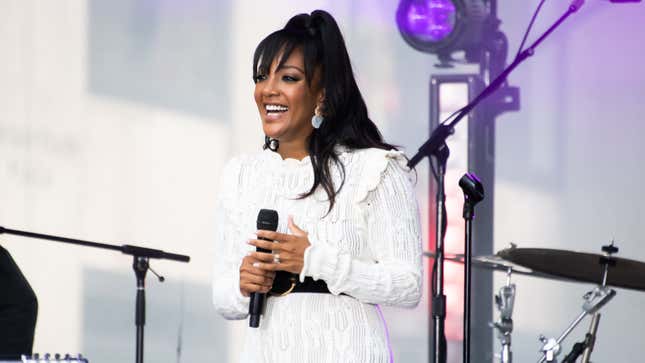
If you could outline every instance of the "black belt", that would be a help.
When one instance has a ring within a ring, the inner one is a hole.
[[[298,275],[283,271],[277,271],[274,280],[270,294],[276,296],[283,296],[292,293],[330,293],[326,283],[324,280],[315,280],[309,276],[305,278],[304,282],[300,282]]]

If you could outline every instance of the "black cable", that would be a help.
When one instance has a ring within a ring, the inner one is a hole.
[[[444,125],[448,123],[449,119],[450,120],[462,111],[466,106],[464,106],[455,111],[445,119],[443,120],[445,121],[440,122],[440,125]]]
[[[542,7],[545,2],[545,0],[541,0],[538,6],[533,15],[533,16],[525,33],[522,41],[519,47],[516,57],[517,58],[522,51],[531,29]]]

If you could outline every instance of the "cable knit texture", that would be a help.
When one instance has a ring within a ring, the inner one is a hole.
[[[288,233],[287,216],[292,215],[296,224],[307,232],[311,245],[305,252],[305,262],[300,278],[307,276],[325,281],[332,294],[294,293],[281,297],[269,296],[259,329],[247,329],[245,347],[241,357],[241,362],[283,362],[287,363],[328,362],[384,363],[392,361],[386,327],[377,303],[411,308],[418,304],[421,295],[422,273],[422,253],[418,207],[403,153],[396,151],[366,149],[353,151],[341,151],[339,156],[346,169],[345,185],[337,195],[335,207],[327,214],[329,205],[326,193],[320,188],[309,198],[297,199],[300,194],[309,190],[313,182],[313,171],[309,157],[302,160],[286,159],[269,150],[231,160],[224,169],[218,200],[217,235],[213,282],[213,299],[216,310],[227,319],[245,319],[248,314],[249,298],[243,296],[239,289],[239,267],[243,258],[253,247],[244,242],[256,231],[255,220],[261,208],[276,209],[279,214],[278,232]],[[333,166],[332,177],[336,186],[340,185],[341,173]]]

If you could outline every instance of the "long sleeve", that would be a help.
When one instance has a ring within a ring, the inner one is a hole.
[[[415,307],[421,298],[422,272],[422,253],[418,205],[406,170],[400,165],[402,154],[394,152],[384,152],[376,155],[378,159],[374,161],[377,171],[376,175],[367,175],[368,189],[363,197],[360,192],[357,204],[365,223],[365,230],[361,235],[366,239],[365,244],[371,252],[372,262],[357,258],[324,241],[312,241],[305,255],[305,265],[302,275],[324,280],[333,294],[345,293],[365,303],[382,304],[406,307]]]
[[[239,284],[239,268],[245,252],[241,246],[245,246],[244,235],[241,230],[238,210],[233,207],[238,196],[238,187],[240,172],[240,164],[237,159],[233,159],[224,167],[219,190],[216,211],[216,242],[212,283],[213,303],[217,312],[227,319],[244,319],[248,314],[249,299],[241,294]]]

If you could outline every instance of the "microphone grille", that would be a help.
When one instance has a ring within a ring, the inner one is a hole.
[[[269,209],[261,209],[258,215],[256,225],[257,225],[257,229],[262,230],[276,231],[278,224],[278,215],[277,211]]]

